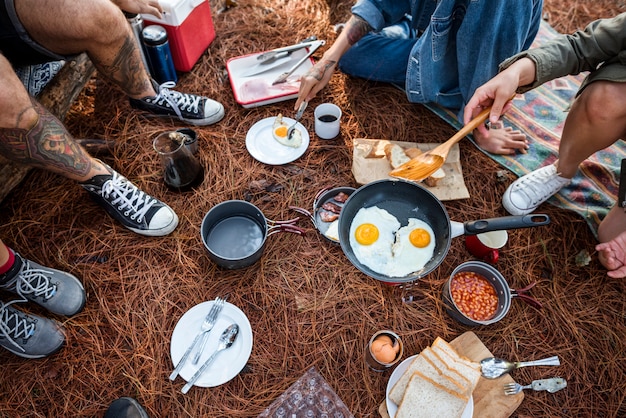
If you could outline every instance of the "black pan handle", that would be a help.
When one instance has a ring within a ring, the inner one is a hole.
[[[544,214],[527,214],[529,215],[509,216],[464,222],[464,227],[465,235],[474,235],[486,232],[492,231],[514,229],[542,226],[550,224],[550,219],[548,215]]]

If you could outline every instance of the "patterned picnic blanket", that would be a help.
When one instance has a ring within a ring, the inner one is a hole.
[[[558,158],[558,147],[568,109],[584,77],[584,73],[577,76],[568,76],[551,81],[522,95],[518,95],[513,101],[513,107],[503,118],[504,124],[520,130],[531,140],[529,153],[506,156],[484,153],[519,176],[551,163]],[[584,162],[570,185],[548,200],[553,205],[576,212],[584,218],[594,234],[597,234],[597,227],[615,201],[618,191],[621,160],[626,157],[626,143],[620,140],[610,147],[593,155]],[[539,45],[559,34],[547,22],[543,21],[533,46]],[[427,105],[430,109],[457,129],[462,126],[453,113],[437,105]],[[473,141],[471,134],[468,138]]]

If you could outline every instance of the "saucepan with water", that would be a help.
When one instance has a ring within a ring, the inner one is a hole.
[[[201,237],[210,259],[220,266],[229,269],[236,269],[248,267],[258,261],[262,255],[267,237],[278,232],[289,232],[302,235],[305,230],[295,225],[299,218],[282,221],[268,220],[259,208],[249,202],[240,200],[230,200],[218,204],[209,210],[203,219],[201,226]]]

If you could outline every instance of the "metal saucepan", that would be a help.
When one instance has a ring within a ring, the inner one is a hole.
[[[339,215],[346,200],[356,189],[352,187],[338,187],[334,188],[326,187],[318,192],[314,199],[312,211],[302,208],[294,206],[289,206],[290,209],[305,215],[309,217],[316,228],[322,235],[327,240],[335,244],[339,244],[339,239],[332,234],[331,227],[334,221],[338,221]]]
[[[273,221],[267,219],[259,208],[249,202],[240,200],[229,200],[216,205],[207,212],[203,219],[201,226],[201,237],[210,259],[220,266],[229,269],[236,269],[248,267],[260,259],[264,249],[266,238],[270,235],[279,232],[288,232],[303,235],[305,231],[295,225],[299,218],[283,221]]]
[[[387,283],[402,283],[414,281],[425,276],[439,266],[447,254],[451,244],[451,238],[463,235],[472,235],[490,231],[523,228],[546,225],[550,223],[549,216],[542,214],[536,214],[485,219],[463,223],[457,222],[451,222],[445,207],[432,193],[416,183],[400,180],[385,179],[369,183],[356,190],[344,204],[339,219],[339,235],[341,248],[352,264],[368,276]],[[387,211],[396,217],[402,226],[407,225],[409,218],[417,218],[429,224],[435,235],[435,247],[433,256],[422,269],[403,277],[391,277],[377,273],[368,267],[360,263],[351,247],[349,233],[352,220],[360,209],[375,206]]]

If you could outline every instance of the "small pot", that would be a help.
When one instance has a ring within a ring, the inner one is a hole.
[[[507,315],[511,305],[511,301],[513,297],[518,297],[537,309],[542,307],[541,303],[529,295],[524,293],[532,287],[536,284],[534,283],[524,289],[514,290],[510,289],[506,280],[496,268],[489,264],[478,261],[469,261],[459,265],[454,269],[449,278],[444,285],[443,292],[443,300],[445,308],[448,314],[462,324],[472,326],[489,325],[498,322]],[[465,315],[460,309],[452,297],[450,290],[450,284],[454,277],[460,272],[473,272],[485,278],[495,289],[498,299],[498,305],[494,314],[490,319],[482,321],[473,319]]]
[[[263,253],[267,237],[277,232],[289,232],[302,235],[306,232],[295,225],[299,218],[283,221],[273,221],[267,219],[259,208],[249,202],[240,200],[229,200],[216,205],[207,212],[203,219],[201,226],[201,236],[203,243],[209,254],[209,258],[220,266],[229,269],[236,269],[248,267],[258,261]]]
[[[326,204],[330,204],[338,206],[341,210],[346,202],[337,201],[335,198],[340,192],[350,196],[356,189],[352,187],[345,187],[329,188],[327,187],[319,191],[313,202],[313,208],[311,212],[303,208],[292,206],[290,208],[309,217],[316,228],[325,239],[335,244],[339,244],[339,239],[334,238],[331,236],[327,235],[329,228],[333,221],[329,222],[323,220],[323,212],[329,212],[322,207]],[[338,223],[338,213],[336,222]]]

